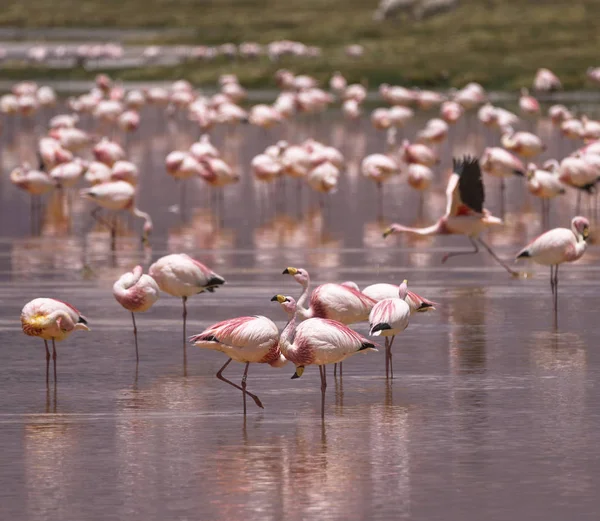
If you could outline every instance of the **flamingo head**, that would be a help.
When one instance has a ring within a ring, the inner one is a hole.
[[[302,375],[304,371],[305,367],[303,366],[296,366],[296,370],[294,374],[291,378],[294,379],[300,378]]]
[[[585,242],[589,237],[589,226],[590,228],[589,222],[586,218],[581,216],[573,217],[572,224],[572,228],[576,235],[580,236]]]
[[[272,297],[271,301],[279,302],[281,306],[288,315],[293,315],[296,310],[296,302],[294,298],[289,296],[285,296],[279,294]]]
[[[291,267],[289,267],[284,270],[282,274],[287,274],[293,276],[296,281],[297,282],[304,287],[308,285],[309,281],[309,276],[307,270]]]
[[[392,224],[392,225],[385,230],[384,230],[383,234],[383,238],[387,238],[390,235],[401,233],[403,230],[404,232],[404,227],[398,224]]]
[[[401,300],[405,300],[407,296],[408,292],[407,281],[405,278],[402,283],[400,285],[398,289],[399,289],[399,297]]]

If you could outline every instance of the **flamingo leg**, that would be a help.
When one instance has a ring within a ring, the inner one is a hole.
[[[499,258],[487,243],[480,238],[476,239],[488,252],[507,272],[513,276],[517,276],[519,272],[516,272],[509,267],[506,263]]]
[[[133,325],[133,328],[135,343],[136,361],[136,365],[139,361],[138,344],[137,334],[137,330],[135,318],[135,315],[132,311],[131,313]]]
[[[378,182],[376,182],[378,197],[378,214],[377,216],[378,220],[382,220],[384,215],[383,210],[383,196],[382,183]]]
[[[501,203],[500,210],[500,214],[503,219],[504,219],[505,213],[505,190],[506,192],[505,179],[501,177],[500,183]]]
[[[554,296],[555,291],[554,282],[554,265],[551,265],[550,268],[550,280],[552,295]]]
[[[557,313],[558,307],[558,274],[559,264],[555,265],[554,274],[554,306],[555,314]]]
[[[183,320],[183,346],[184,368],[185,373],[187,362],[187,354],[186,331],[187,309],[187,296],[182,297],[183,309],[183,314],[182,312]]]
[[[477,244],[473,238],[469,236],[468,238],[474,247],[474,248],[475,249],[464,252],[452,252],[445,254],[443,258],[442,259],[442,264],[444,264],[449,258],[464,255],[469,255],[476,254],[479,252],[479,248]]]
[[[243,392],[243,401],[244,415],[246,415],[246,396],[247,392],[246,390],[247,386],[246,382],[247,378],[247,374],[249,369],[249,362],[247,362],[246,365],[244,373],[242,379],[241,385]]]
[[[389,341],[387,337],[384,337],[385,345],[385,361],[386,375],[386,379],[389,379]]]
[[[395,338],[395,335],[391,337],[391,338],[388,345],[389,361],[390,373],[390,378],[392,379],[394,378],[393,371],[392,354],[392,350],[391,350],[393,342]]]
[[[55,346],[55,341],[53,337],[52,341],[52,345],[53,351],[52,355],[53,361],[54,377],[54,381],[56,384],[57,378],[57,370],[56,366],[57,354]]]
[[[258,397],[252,393],[246,390],[246,391],[241,387],[222,376],[222,374],[226,367],[231,363],[232,359],[228,359],[228,360],[221,368],[216,375],[218,379],[225,382],[248,395],[253,399],[257,406],[264,409],[264,407]]]
[[[339,363],[340,373],[340,378],[344,377],[343,376],[343,362],[341,362]]]
[[[50,357],[51,357],[47,341],[48,340],[44,340],[46,352],[46,382],[48,386],[49,380],[49,369]]]
[[[322,395],[321,406],[321,416],[323,420],[324,418],[325,398],[325,394],[327,385],[326,380],[326,368],[324,365],[320,365],[319,367],[321,379],[321,391]]]

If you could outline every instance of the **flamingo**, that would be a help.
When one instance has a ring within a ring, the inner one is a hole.
[[[149,235],[152,231],[153,227],[151,218],[149,214],[138,209],[135,205],[135,200],[136,190],[131,184],[125,181],[114,181],[99,184],[87,189],[81,190],[80,195],[84,198],[92,201],[99,206],[92,211],[92,215],[97,221],[103,222],[98,218],[97,213],[101,207],[113,211],[127,210],[135,216],[144,219],[142,238],[143,244],[147,244]],[[113,238],[113,251],[114,249],[114,238],[116,231],[114,225],[109,225]]]
[[[412,228],[395,223],[383,232],[384,238],[392,234],[409,233],[424,236],[455,234],[466,235],[474,247],[473,251],[463,252],[452,252],[445,255],[442,260],[443,264],[452,256],[479,253],[478,243],[482,245],[494,259],[506,269],[513,277],[518,274],[500,259],[480,236],[481,232],[488,227],[502,224],[502,220],[492,215],[483,205],[485,196],[481,170],[477,159],[466,156],[461,160],[453,159],[453,173],[450,177],[446,191],[447,204],[445,213],[434,225],[423,228]]]
[[[136,359],[136,363],[139,362],[137,331],[135,317],[135,313],[148,311],[159,298],[159,288],[156,282],[151,276],[144,274],[142,266],[138,265],[133,270],[122,275],[113,285],[113,294],[116,300],[127,310],[131,312],[135,343]]]
[[[173,296],[182,298],[183,306],[183,335],[184,357],[185,362],[187,302],[188,297],[205,291],[212,292],[219,286],[225,283],[225,279],[198,261],[186,254],[182,253],[163,256],[150,266],[149,271],[150,276],[156,281],[161,290]]]
[[[383,191],[382,187],[383,183],[394,176],[399,174],[400,170],[397,161],[389,155],[381,154],[380,153],[367,155],[361,162],[361,173],[367,178],[371,179],[376,183],[379,202],[379,218],[383,213]]]
[[[556,196],[566,194],[565,185],[560,181],[557,170],[559,164],[553,160],[552,163],[554,171],[548,171],[545,169],[538,169],[534,163],[529,163],[527,173],[527,183],[528,191],[533,195],[540,198],[542,203],[542,210],[543,218],[546,223],[549,221],[549,201]]]
[[[198,347],[220,351],[230,357],[216,374],[217,378],[242,391],[244,407],[244,416],[246,412],[246,395],[250,396],[259,408],[264,408],[259,398],[255,395],[246,390],[246,380],[250,363],[265,363],[275,367],[281,367],[288,362],[281,353],[279,345],[279,331],[276,325],[269,319],[263,316],[243,316],[216,323],[199,334],[189,338],[189,342]],[[246,364],[240,387],[221,375],[232,360]]]
[[[541,92],[549,92],[555,90],[560,90],[562,87],[560,80],[552,71],[546,68],[539,68],[535,76],[533,86],[534,90]]]
[[[408,293],[407,282],[405,279],[402,284],[397,288],[399,298],[389,298],[381,300],[372,308],[369,317],[370,330],[369,334],[372,336],[385,336],[386,363],[386,378],[393,377],[393,369],[391,348],[396,335],[404,330],[408,326],[411,313],[411,309],[406,300]]]
[[[280,337],[279,346],[284,356],[297,367],[292,379],[301,377],[306,365],[318,365],[321,378],[321,417],[324,418],[325,392],[327,386],[325,364],[340,363],[347,358],[361,351],[377,351],[376,346],[365,338],[342,323],[332,320],[320,318],[311,318],[296,325],[297,316],[296,303],[292,297],[280,295],[276,295],[270,300],[280,302],[290,318]]]
[[[532,158],[540,154],[546,150],[546,146],[537,135],[532,133],[523,131],[515,132],[511,126],[504,126],[502,131],[501,142],[503,147],[524,157]]]
[[[41,170],[32,169],[27,162],[22,165],[12,170],[10,174],[10,181],[17,187],[29,193],[31,198],[30,216],[32,231],[40,224],[41,218],[41,205],[40,196],[45,194],[52,190],[56,187],[56,181],[45,172]]]
[[[310,296],[309,308],[304,307],[308,299],[310,284],[310,277],[306,269],[288,267],[282,273],[293,276],[294,280],[302,286],[303,290],[298,300],[296,308],[299,319],[304,320],[315,317],[331,319],[346,324],[351,324],[367,320],[375,301],[352,287],[347,285],[331,283],[322,284],[315,289]],[[337,373],[337,367],[334,367],[334,377]],[[340,375],[342,375],[342,368],[340,364]]]
[[[559,265],[565,262],[573,262],[582,257],[586,250],[589,236],[589,222],[585,217],[577,216],[571,220],[571,229],[563,228],[555,228],[544,233],[531,242],[516,255],[516,259],[529,258],[541,265],[550,266],[550,280],[551,288],[554,299],[554,309],[556,314],[558,299],[558,271]]]
[[[539,115],[540,111],[540,106],[538,100],[534,97],[530,95],[527,88],[521,88],[521,94],[519,100],[519,106],[521,111],[528,115],[533,116]]]
[[[385,299],[398,298],[398,286],[393,284],[385,283],[378,283],[365,287],[361,292],[377,302]],[[404,299],[410,307],[411,314],[418,312],[425,312],[435,310],[436,303],[425,298],[409,290],[408,290],[405,298]]]
[[[50,353],[47,340],[52,340],[53,351],[52,355],[54,370],[54,379],[56,383],[56,364],[57,356],[55,342],[65,340],[74,330],[90,330],[87,325],[87,320],[78,310],[68,303],[52,298],[37,298],[24,305],[21,314],[21,322],[23,331],[26,335],[39,337],[44,340],[46,352],[46,382],[49,382],[49,369]]]
[[[504,215],[505,203],[505,179],[516,176],[524,176],[526,170],[521,160],[506,150],[500,147],[489,147],[485,149],[480,162],[481,169],[483,172],[500,178],[501,202],[501,214]]]

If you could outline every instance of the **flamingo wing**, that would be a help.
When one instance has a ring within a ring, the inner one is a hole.
[[[453,171],[459,176],[458,185],[458,190],[461,203],[473,211],[478,213],[482,213],[485,196],[481,170],[477,158],[466,156],[461,159],[453,159]]]

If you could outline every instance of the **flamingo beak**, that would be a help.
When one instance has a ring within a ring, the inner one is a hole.
[[[278,295],[273,296],[271,299],[272,302],[276,301],[280,303],[282,303],[286,301],[286,297],[278,294]]]
[[[294,374],[291,378],[292,379],[296,379],[301,377],[304,371],[304,366],[298,366],[296,367],[296,371]]]
[[[282,274],[296,275],[298,271],[298,269],[291,267],[287,267],[283,272]]]
[[[387,228],[383,233],[383,238],[387,238],[392,232],[393,231],[391,227],[389,228]]]

